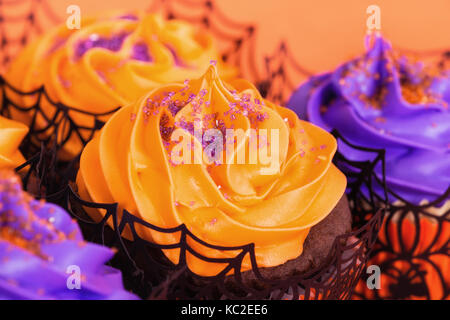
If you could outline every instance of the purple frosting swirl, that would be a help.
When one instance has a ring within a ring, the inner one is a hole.
[[[392,49],[389,43],[376,34],[372,40],[371,46],[366,54],[339,67],[333,72],[314,77],[300,87],[291,97],[288,106],[300,116],[328,130],[336,129],[350,142],[361,146],[386,149],[386,170],[388,187],[406,200],[418,203],[424,199],[433,200],[444,193],[450,185],[450,72],[443,67],[431,66],[399,56]],[[340,151],[348,158],[359,161],[368,159],[367,155],[340,144]]]
[[[78,226],[63,209],[54,205],[35,200],[22,190],[18,177],[9,171],[0,171],[0,299],[137,299],[134,295],[124,290],[122,283],[121,272],[104,265],[114,254],[111,249],[84,241]],[[70,266],[77,266],[80,272],[81,288],[77,289],[70,285]]]
[[[110,37],[105,37],[94,34],[89,37],[89,38],[79,42],[76,46],[75,51],[75,55],[76,59],[80,59],[90,50],[96,48],[101,48],[106,49],[110,51],[116,52],[120,50],[125,40],[129,35],[130,33],[126,32],[122,32],[117,34]]]
[[[153,60],[149,53],[148,48],[148,46],[144,43],[138,43],[133,46],[133,51],[131,57],[132,59],[141,61],[146,62],[153,62]]]

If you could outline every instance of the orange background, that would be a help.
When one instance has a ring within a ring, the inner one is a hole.
[[[381,7],[381,32],[397,47],[415,50],[433,50],[450,48],[450,0],[340,0],[217,0],[213,2],[226,16],[235,21],[256,25],[256,63],[261,68],[265,56],[274,52],[281,40],[285,40],[296,61],[311,72],[322,72],[330,69],[364,50],[363,39],[366,32],[366,8],[373,3]],[[47,2],[60,21],[67,19],[66,8],[72,4],[79,5],[84,16],[115,9],[148,9],[153,2],[169,2],[176,7],[178,2],[204,3],[205,0],[89,0],[40,0]],[[303,79],[297,78],[294,82],[299,82]]]

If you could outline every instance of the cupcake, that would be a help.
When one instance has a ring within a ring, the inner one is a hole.
[[[327,130],[337,129],[344,138],[355,145],[386,150],[386,181],[389,192],[390,216],[381,232],[381,241],[385,241],[385,258],[375,261],[380,263],[396,255],[404,257],[397,269],[408,270],[413,265],[411,272],[431,275],[431,268],[439,272],[430,278],[443,280],[429,282],[428,287],[442,294],[427,295],[436,298],[446,292],[450,283],[450,258],[445,244],[450,238],[448,216],[450,200],[448,200],[450,183],[450,70],[445,60],[437,64],[426,63],[397,53],[381,36],[375,35],[367,38],[368,50],[366,54],[338,67],[335,71],[314,77],[300,87],[292,96],[288,104],[298,115]],[[343,146],[338,150],[351,160],[360,161],[368,160],[363,154]],[[426,262],[420,261],[424,256],[424,250],[433,257]],[[381,166],[375,169],[381,175]],[[389,288],[389,279],[386,284]],[[402,297],[409,296],[403,293]]]
[[[5,169],[0,169],[0,299],[18,300],[31,299],[136,299],[134,295],[124,290],[122,283],[121,273],[116,270],[104,265],[114,254],[113,250],[83,241],[81,233],[78,226],[65,211],[55,205],[49,204],[34,199],[21,189],[19,178],[12,171]]]
[[[59,143],[64,144],[63,155],[69,158],[79,154],[83,146],[99,126],[99,122],[106,121],[116,108],[128,104],[161,84],[170,83],[200,76],[211,59],[219,60],[220,74],[227,79],[236,75],[236,69],[227,65],[222,61],[209,33],[186,22],[175,20],[166,20],[156,14],[137,13],[129,14],[109,15],[103,18],[92,18],[84,19],[79,30],[71,30],[64,24],[46,34],[26,47],[23,51],[11,64],[5,77],[9,84],[23,92],[31,92],[44,86],[46,94],[21,95],[11,90],[7,90],[9,98],[21,107],[29,107],[37,102],[42,112],[35,119],[33,110],[26,112],[14,109],[12,113],[14,119],[20,120],[36,130],[40,140],[56,134]]]
[[[302,274],[324,263],[336,237],[351,230],[351,216],[345,196],[346,178],[331,162],[337,146],[333,136],[316,126],[301,120],[290,110],[263,99],[255,87],[245,80],[222,81],[213,62],[202,77],[182,83],[161,86],[114,114],[98,134],[82,152],[77,180],[78,192],[82,199],[98,203],[118,203],[120,213],[124,209],[148,223],[161,228],[173,228],[183,224],[200,242],[188,236],[187,243],[197,254],[188,250],[184,258],[190,271],[204,277],[218,275],[226,269],[226,264],[202,259],[201,256],[216,259],[233,259],[239,254],[238,250],[220,250],[215,248],[242,246],[253,243],[256,262],[264,276],[270,279],[282,279],[293,274]],[[135,225],[138,237],[162,245],[172,245],[180,242],[180,233],[165,233]],[[244,279],[252,281],[252,261],[247,254],[242,260],[241,271]],[[180,248],[163,249],[165,256],[176,265],[180,260]],[[103,217],[104,212],[91,210],[87,212],[97,221]],[[125,229],[124,236],[132,240],[130,232]]]
[[[29,129],[23,124],[0,116],[0,169],[13,169],[26,162],[19,150],[19,146],[26,135]]]

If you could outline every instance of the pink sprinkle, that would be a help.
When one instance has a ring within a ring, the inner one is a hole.
[[[212,225],[213,225],[217,222],[217,218],[213,218],[210,223]]]
[[[59,77],[60,82],[64,88],[70,88],[71,84],[71,81],[64,79],[60,77],[60,79]]]
[[[215,66],[217,65],[217,60],[210,60],[210,65]]]
[[[186,85],[186,87],[189,83],[190,81],[191,80],[188,79],[184,80],[184,85]],[[184,88],[183,87],[183,89],[184,89]]]
[[[189,204],[190,206],[194,206],[195,205],[195,201],[191,201]]]
[[[130,118],[131,122],[132,121],[136,120],[137,115],[135,113],[131,113]]]
[[[320,148],[321,150],[326,149],[327,146],[325,145],[321,145]]]
[[[175,201],[174,204],[175,206],[179,206],[179,202],[177,201]]]
[[[99,70],[96,70],[97,75],[99,76],[102,81],[106,83],[107,82],[107,78],[105,74],[103,74],[105,73]]]

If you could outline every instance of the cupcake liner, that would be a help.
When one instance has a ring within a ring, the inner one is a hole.
[[[223,247],[209,244],[201,240],[183,225],[168,230],[148,223],[126,211],[119,212],[117,204],[104,204],[87,201],[79,197],[74,186],[68,186],[55,193],[46,195],[49,200],[65,207],[78,222],[85,236],[86,240],[103,244],[117,249],[117,254],[110,264],[121,270],[124,276],[125,286],[143,298],[184,299],[333,299],[350,299],[354,288],[365,269],[366,263],[382,223],[384,212],[383,206],[376,206],[378,197],[370,186],[365,198],[361,196],[361,185],[370,185],[377,181],[383,185],[384,177],[378,178],[372,170],[377,164],[384,161],[382,151],[367,150],[367,148],[357,148],[363,152],[371,152],[377,155],[372,162],[357,163],[349,161],[338,152],[334,163],[353,169],[354,173],[348,184],[348,196],[353,218],[353,231],[336,238],[330,251],[323,264],[299,275],[293,275],[276,280],[265,279],[256,262],[255,251],[252,243],[236,247]],[[185,259],[188,254],[196,257],[206,263],[222,263],[224,267],[220,273],[211,277],[200,276],[189,269]],[[170,245],[160,245],[142,239],[136,231],[144,229],[169,234],[180,234],[179,241]],[[233,258],[213,258],[203,256],[195,251],[195,245],[205,246],[216,252],[236,252]],[[242,261],[247,258],[251,260],[253,282],[244,281],[242,277]],[[46,167],[45,161],[51,157],[36,157],[28,162],[24,171],[36,168],[39,161],[42,167]],[[179,260],[177,264],[170,262],[162,251],[168,249],[179,249]],[[94,208],[104,210],[105,214],[100,221],[93,221],[86,212]],[[50,181],[36,179],[45,189]],[[335,136],[340,140],[339,134],[335,132]],[[56,151],[52,150],[43,150],[49,153]],[[134,241],[130,241],[130,234]],[[368,199],[362,203],[363,198]]]
[[[450,192],[450,186],[442,195],[430,202],[418,205],[406,201],[393,191],[388,189],[389,195],[398,200],[389,206],[386,212],[386,218],[380,231],[379,238],[376,243],[369,264],[379,265],[381,269],[381,290],[368,290],[365,284],[367,274],[363,277],[355,292],[355,298],[366,299],[450,299],[450,208],[449,204]]]
[[[77,109],[52,100],[47,93],[44,87],[28,92],[21,91],[11,85],[4,78],[0,76],[1,97],[0,114],[11,119],[13,113],[18,116],[25,115],[31,115],[31,122],[27,124],[30,130],[21,147],[26,157],[30,157],[40,150],[42,145],[60,150],[72,136],[76,136],[82,145],[86,145],[89,140],[93,137],[94,133],[102,127],[104,123],[101,119],[116,112],[119,108],[115,108],[105,113],[93,113]],[[93,126],[89,127],[77,125],[74,119],[74,115],[81,115],[91,117]],[[49,113],[44,111],[40,105],[43,100],[54,109]],[[48,125],[42,128],[37,128],[36,123],[38,118],[44,119]],[[29,100],[22,105],[15,102],[18,98],[22,100]]]
[[[78,165],[78,161],[64,162],[58,163],[55,149],[47,149],[42,144],[41,151],[29,158],[26,162],[15,169],[16,172],[21,176],[23,188],[32,195],[37,198],[44,198],[50,200],[55,199],[59,199],[64,192],[64,186],[68,185],[69,181],[73,180]]]

